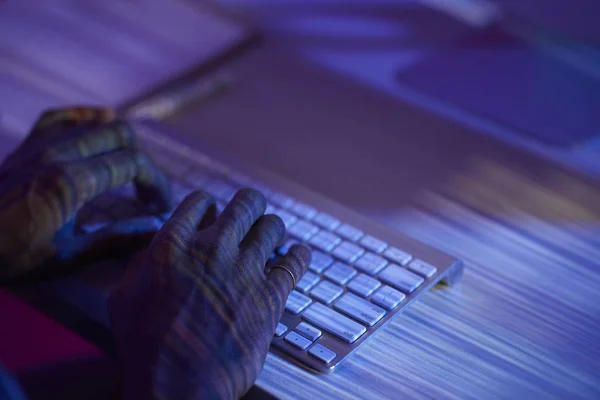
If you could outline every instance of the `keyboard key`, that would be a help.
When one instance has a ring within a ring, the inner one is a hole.
[[[415,259],[408,264],[408,269],[413,272],[423,277],[428,278],[432,277],[437,271],[436,267],[425,262],[421,260]]]
[[[312,303],[312,300],[308,297],[294,290],[290,294],[286,302],[285,309],[294,314],[298,314],[299,313]]]
[[[412,255],[394,247],[390,247],[384,251],[383,255],[391,261],[401,265],[405,265],[412,259]]]
[[[208,167],[219,174],[225,176],[229,175],[231,172],[231,167],[228,166],[220,162],[213,159],[209,161],[209,163]]]
[[[284,210],[280,209],[276,209],[275,214],[279,216],[283,221],[286,226],[287,230],[288,229],[297,221],[297,217],[290,213]]]
[[[366,332],[366,328],[360,324],[350,319],[320,303],[315,303],[302,314],[302,318],[348,343],[353,343]]]
[[[384,251],[387,247],[387,243],[372,236],[368,235],[366,235],[361,239],[359,243],[366,248],[378,254]]]
[[[326,231],[321,231],[310,239],[309,243],[317,248],[326,252],[329,252],[336,246],[341,242],[341,238],[334,234]]]
[[[267,203],[266,210],[265,209],[265,214],[277,214],[277,208],[272,205],[271,203]]]
[[[312,220],[316,215],[318,211],[314,208],[308,205],[301,203],[297,203],[292,206],[290,210],[297,215],[303,218],[308,220]]]
[[[287,253],[291,247],[299,242],[295,240],[287,240],[285,244],[276,249],[276,253],[280,256],[287,254]]]
[[[332,255],[350,264],[357,260],[361,256],[365,253],[364,249],[351,242],[344,241],[333,250]]]
[[[250,187],[251,185],[251,179],[247,176],[237,172],[231,172],[228,176],[228,178],[236,184],[241,187]]]
[[[177,178],[184,177],[189,169],[189,166],[182,163],[170,157],[164,156],[164,154],[155,154],[152,158],[167,174]]]
[[[261,192],[265,198],[269,198],[272,195],[273,191],[268,187],[267,186],[260,183],[258,182],[252,181],[247,183],[247,187],[253,188]]]
[[[198,188],[205,188],[207,184],[213,177],[208,172],[204,171],[197,170],[197,171],[193,170],[189,173],[188,173],[185,180],[193,187]]]
[[[386,311],[383,309],[351,293],[346,293],[340,300],[335,303],[334,308],[339,311],[359,321],[368,326],[373,326],[386,315]]]
[[[339,235],[347,239],[352,241],[356,241],[360,239],[363,235],[363,232],[358,229],[351,226],[347,224],[343,224],[337,228],[336,231]]]
[[[293,199],[280,193],[275,193],[271,195],[270,200],[272,202],[277,206],[286,210],[291,208],[294,204],[295,203]]]
[[[296,289],[304,293],[308,292],[310,289],[320,281],[320,277],[317,275],[309,271],[307,271],[303,277],[297,282]]]
[[[340,285],[345,285],[351,278],[355,276],[357,272],[352,268],[345,264],[340,262],[335,262],[332,266],[325,271],[324,276],[336,283]]]
[[[284,324],[280,323],[279,322],[276,328],[275,335],[276,337],[280,337],[289,329]]]
[[[303,220],[298,220],[297,222],[288,228],[288,233],[293,236],[303,241],[307,241],[314,235],[319,232],[319,229],[314,225],[310,223]]]
[[[284,340],[300,350],[304,350],[308,348],[312,343],[311,341],[307,339],[295,332],[290,332],[285,336]]]
[[[380,289],[372,296],[371,301],[376,304],[380,305],[388,310],[391,310],[398,306],[405,298],[406,296],[402,293],[388,286],[384,286]]]
[[[230,185],[221,180],[213,180],[206,188],[206,190],[215,197],[223,200],[227,202],[231,201],[236,192],[236,190]]]
[[[354,292],[363,297],[368,297],[377,289],[382,285],[378,280],[361,273],[359,274],[347,285],[348,289]]]
[[[301,322],[294,330],[306,338],[312,341],[313,342],[319,338],[322,334],[322,332],[321,331],[305,322]]]
[[[319,213],[315,218],[314,216],[313,222],[322,228],[332,231],[336,229],[340,224],[339,220],[327,214],[323,213]]]
[[[354,266],[360,270],[370,275],[375,275],[385,267],[388,263],[385,259],[372,253],[367,253],[354,263]]]
[[[327,364],[331,363],[335,359],[337,355],[332,351],[320,344],[316,344],[310,349],[308,353],[323,362]]]
[[[406,293],[411,293],[419,287],[424,281],[424,279],[412,273],[407,270],[395,265],[390,265],[379,274],[379,279],[392,286]]]
[[[177,182],[173,182],[171,186],[171,188],[172,198],[175,206],[179,205],[184,198],[193,191],[193,189],[189,187],[183,185]]]
[[[319,251],[313,250],[312,253],[312,259],[308,269],[316,273],[320,273],[323,271],[333,263],[333,258]]]
[[[339,296],[343,294],[343,289],[339,286],[327,281],[321,281],[318,285],[314,287],[310,293],[312,297],[317,299],[326,304],[329,304],[336,300]]]

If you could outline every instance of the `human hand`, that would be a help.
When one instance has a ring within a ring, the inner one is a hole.
[[[120,246],[132,246],[140,237],[132,238],[138,234],[148,243],[157,229],[148,224],[117,223],[90,235],[74,235],[74,218],[81,207],[96,196],[108,190],[134,181],[138,198],[160,212],[169,208],[170,188],[167,178],[148,158],[136,148],[136,138],[132,129],[126,122],[118,120],[111,110],[79,107],[46,112],[35,125],[26,139],[0,166],[0,281],[7,282],[27,276],[45,276],[60,272],[69,263],[91,254],[98,254],[108,249],[113,253]],[[122,240],[125,234],[130,240]]]
[[[263,215],[267,204],[262,194],[252,189],[243,189],[237,193],[217,220],[214,200],[207,193],[200,191],[189,194],[156,235],[148,250],[132,263],[121,285],[109,298],[108,309],[117,344],[124,366],[125,391],[124,398],[165,399],[238,399],[251,387],[262,369],[276,326],[280,319],[288,296],[294,285],[290,272],[296,282],[304,275],[311,259],[310,249],[294,245],[285,256],[272,265],[287,267],[265,270],[265,266],[275,248],[284,241],[285,225],[277,215]]]

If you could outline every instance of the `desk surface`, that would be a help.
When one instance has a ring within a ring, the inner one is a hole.
[[[305,99],[312,93],[296,75],[300,63],[285,57],[270,58],[269,52],[259,52],[241,62],[236,70],[240,77],[251,76],[226,96],[219,97],[202,109],[182,114],[171,121],[192,136],[274,170],[338,200],[360,212],[466,260],[466,270],[461,284],[450,290],[437,290],[428,294],[363,347],[331,376],[314,376],[270,355],[257,384],[283,398],[596,398],[600,397],[600,345],[597,333],[600,327],[600,190],[595,186],[547,161],[419,110],[354,84],[341,91],[336,78],[316,69],[309,74],[319,82],[319,95],[308,106]]]
[[[600,343],[597,332],[600,327],[600,188],[542,158],[444,120],[422,110],[355,85],[341,85],[336,76],[264,50],[256,52],[237,65],[240,87],[199,108],[184,112],[169,121],[193,138],[289,177],[401,231],[467,261],[463,282],[453,289],[430,292],[369,342],[330,376],[314,376],[270,355],[258,385],[284,398],[594,398],[600,395]]]

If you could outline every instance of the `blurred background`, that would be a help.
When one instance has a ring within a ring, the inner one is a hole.
[[[593,398],[598,392],[600,294],[596,286],[600,281],[600,193],[597,182],[600,166],[600,4],[597,0],[228,0],[210,2],[197,0],[5,0],[0,3],[0,131],[7,140],[0,143],[0,158],[18,143],[42,110],[76,103],[111,105],[132,119],[154,117],[179,130],[194,142],[224,151],[284,175],[367,216],[465,260],[467,269],[461,288],[429,296],[402,317],[411,332],[427,327],[416,315],[422,308],[443,309],[438,319],[468,332],[480,332],[486,340],[468,340],[471,350],[442,335],[429,344],[449,353],[462,367],[451,379],[437,362],[410,364],[415,374],[426,377],[431,384],[422,390],[430,397],[439,397],[446,388],[461,397],[485,398],[490,384],[500,395]],[[110,364],[95,347],[4,292],[0,307],[0,359],[25,381],[39,379],[38,369],[75,360],[96,365],[115,380]],[[469,357],[476,352],[490,368],[489,382],[481,387],[470,383]],[[258,385],[284,397],[287,392],[273,381],[276,367],[268,363]],[[546,378],[533,389],[514,377],[530,366]],[[501,362],[488,341],[499,336],[507,348],[523,350]]]

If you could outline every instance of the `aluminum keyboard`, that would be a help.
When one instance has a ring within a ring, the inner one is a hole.
[[[253,187],[261,191],[268,200],[267,213],[279,215],[287,227],[289,240],[275,252],[282,256],[295,243],[305,243],[313,249],[313,257],[308,272],[299,281],[287,301],[284,314],[277,327],[271,348],[275,352],[314,371],[328,373],[369,336],[407,305],[415,292],[429,288],[442,279],[441,272],[448,273],[449,265],[437,266],[413,256],[410,249],[398,247],[393,242],[366,232],[352,223],[320,210],[317,205],[308,204],[252,177],[244,175],[200,153],[179,145],[174,152],[172,144],[149,132],[143,145],[155,161],[172,179],[174,205],[178,203],[192,191],[198,189],[206,190],[217,199],[217,207],[220,213],[239,188]],[[115,220],[149,215],[144,205],[135,198],[133,187],[129,185],[99,197],[82,209],[78,216],[77,227],[84,232],[91,232]],[[153,216],[157,228],[169,218],[169,213]],[[458,261],[455,269],[462,267]]]

